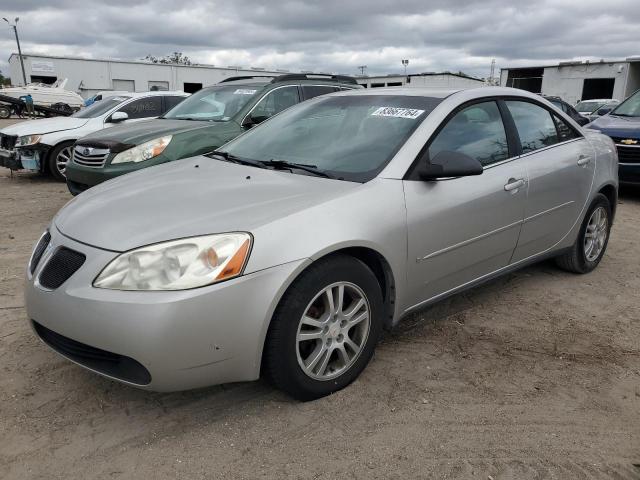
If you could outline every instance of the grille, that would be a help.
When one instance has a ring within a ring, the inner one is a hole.
[[[34,329],[40,338],[49,346],[61,354],[85,367],[110,376],[139,385],[148,385],[151,381],[151,376],[148,370],[141,364],[132,358],[99,349],[64,336],[49,329],[33,320]]]
[[[625,145],[620,143],[627,138],[619,137],[612,137],[616,146],[620,163],[640,163],[640,142],[635,145]]]
[[[96,168],[101,168],[105,165],[106,159],[109,154],[109,149],[102,149],[80,146],[75,146],[73,154],[73,162],[79,165]]]
[[[29,266],[30,272],[33,276],[33,274],[44,252],[50,241],[51,237],[50,233],[47,231],[41,238],[35,248]]]
[[[17,141],[17,136],[8,135],[4,134],[0,134],[0,147],[7,150],[10,150],[14,149],[16,141]]]
[[[84,262],[86,257],[81,253],[72,250],[65,247],[60,247],[46,264],[40,273],[39,280],[40,285],[51,290],[58,288],[80,268]]]

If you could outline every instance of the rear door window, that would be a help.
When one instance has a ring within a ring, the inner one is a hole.
[[[574,128],[569,125],[562,119],[558,116],[554,114],[553,117],[555,122],[559,140],[561,142],[568,141],[574,139],[582,137]]]
[[[511,100],[507,100],[506,103],[517,128],[522,148],[522,153],[529,153],[559,143],[559,138],[556,126],[550,112],[544,108],[536,104],[530,102]]]
[[[170,110],[184,100],[186,97],[174,95],[170,96],[164,96],[164,106],[163,113],[164,113]]]
[[[331,86],[309,85],[303,85],[302,90],[304,99],[306,100],[322,95],[335,92],[338,88]]]

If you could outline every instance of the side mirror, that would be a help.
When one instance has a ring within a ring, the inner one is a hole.
[[[248,115],[244,120],[241,125],[246,128],[250,128],[268,119],[270,117],[266,116],[258,116]]]
[[[129,118],[127,113],[120,111],[112,114],[109,121],[112,123],[118,123],[126,120]]]
[[[254,126],[256,124],[255,123],[252,118],[251,115],[247,115],[242,122],[241,126],[248,129]]]
[[[590,121],[587,117],[581,116],[580,115],[578,119],[576,119],[577,123],[581,126],[584,126],[591,122]]]
[[[606,115],[612,111],[612,108],[610,107],[604,107],[597,110],[597,115],[600,116]]]
[[[483,167],[481,163],[475,159],[465,154],[452,151],[441,151],[432,158],[419,172],[420,178],[424,180],[435,180],[440,178],[461,177],[479,175],[483,173]]]

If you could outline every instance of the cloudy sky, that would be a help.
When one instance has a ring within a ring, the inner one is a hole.
[[[234,65],[356,74],[358,65],[367,65],[369,74],[402,72],[401,58],[410,59],[409,73],[447,70],[464,72],[482,77],[488,76],[492,57],[496,59],[498,68],[579,59],[599,60],[640,55],[640,18],[637,13],[638,0],[486,0],[481,2],[465,0],[190,0],[185,2],[177,0],[0,0],[0,17],[21,17],[18,24],[23,52],[101,58],[140,59],[149,53],[158,56],[181,50],[195,62],[223,66]],[[12,31],[5,23],[0,32],[0,68],[6,73],[9,54],[16,50]]]

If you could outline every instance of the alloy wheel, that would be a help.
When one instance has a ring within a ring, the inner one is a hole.
[[[371,322],[370,307],[366,295],[357,285],[347,282],[337,282],[326,287],[318,293],[308,305],[299,323],[296,339],[296,347],[298,363],[306,375],[317,380],[330,380],[346,372],[355,362],[366,344]]]
[[[608,215],[606,210],[604,207],[600,206],[592,212],[585,231],[584,240],[584,253],[587,261],[592,262],[596,260],[600,256],[605,245],[608,233]]]
[[[66,167],[71,160],[73,152],[73,146],[67,146],[60,150],[56,158],[56,168],[61,175],[65,177]]]

